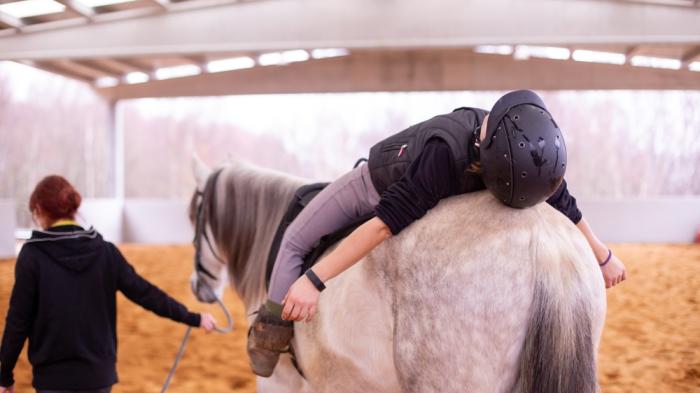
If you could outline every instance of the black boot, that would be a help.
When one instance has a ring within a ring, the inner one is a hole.
[[[247,348],[251,367],[254,373],[259,376],[268,377],[272,374],[277,363],[281,352],[286,351],[293,336],[294,332],[293,321],[286,321],[272,313],[263,304],[260,308],[256,318],[249,331]]]

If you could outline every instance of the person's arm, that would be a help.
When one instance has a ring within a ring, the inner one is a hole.
[[[341,242],[335,250],[317,264],[312,269],[321,280],[325,282],[335,277],[342,272],[346,270],[372,251],[373,249],[387,239],[392,236],[390,229],[381,219],[374,217],[360,226]]]
[[[547,199],[547,203],[559,211],[570,219],[584,235],[596,258],[599,264],[606,284],[606,289],[614,286],[626,279],[626,273],[624,264],[619,260],[603,242],[599,240],[583,216],[577,205],[576,199],[569,193],[566,181],[563,181],[559,188]]]
[[[374,217],[366,222],[356,229],[335,248],[332,252],[318,262],[312,269],[322,282],[326,282],[346,270],[372,251],[377,246],[392,235],[388,226],[378,218]],[[282,314],[282,319],[299,321],[303,320],[310,321],[315,314],[317,301],[320,293],[306,276],[302,275],[292,286],[283,301],[284,307]]]
[[[618,284],[627,278],[625,266],[612,252],[603,242],[599,240],[590,227],[585,218],[582,217],[576,225],[586,238],[601,268],[605,283],[606,288],[610,288]]]
[[[0,348],[0,387],[10,387],[14,384],[13,371],[25,341],[29,335],[34,319],[37,281],[34,261],[27,256],[26,250],[23,250],[18,257],[15,267],[15,282],[13,288],[2,341]]]
[[[422,217],[443,198],[452,194],[452,182],[455,177],[452,153],[447,143],[435,137],[427,143],[420,156],[409,167],[404,175],[384,192],[375,212],[377,216],[360,226],[339,244],[340,245],[311,269],[322,282],[326,282],[347,269],[365,256],[378,245],[392,235],[396,235],[409,225]],[[304,275],[293,284],[283,302],[284,306],[282,314],[283,319],[299,321],[312,319],[315,313],[319,292],[309,279]]]
[[[129,300],[158,315],[194,327],[198,327],[203,323],[200,314],[189,312],[186,307],[140,276],[135,270],[126,260],[118,249],[114,245],[108,244],[116,259],[118,279],[117,284],[119,289]]]
[[[578,208],[576,199],[569,193],[566,180],[563,180],[558,189],[545,201],[550,205],[567,217],[571,221],[575,224],[578,224],[582,217],[582,213]]]

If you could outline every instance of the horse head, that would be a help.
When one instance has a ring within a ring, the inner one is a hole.
[[[193,154],[192,167],[197,186],[190,203],[189,216],[195,230],[194,242],[195,250],[195,269],[191,279],[192,289],[199,301],[210,302],[215,300],[213,294],[222,291],[226,281],[230,282],[247,307],[259,306],[266,294],[265,281],[266,262],[274,233],[295,191],[304,181],[282,173],[257,167],[241,161],[233,160],[223,167],[213,170]]]
[[[193,242],[195,249],[194,270],[190,278],[191,288],[197,299],[203,302],[212,303],[222,296],[226,280],[225,260],[220,257],[221,252],[213,241],[211,222],[208,216],[211,210],[208,206],[214,195],[217,179],[222,170],[212,171],[195,153],[192,157],[192,167],[197,185],[190,202],[189,213],[190,220],[194,227],[194,235]]]

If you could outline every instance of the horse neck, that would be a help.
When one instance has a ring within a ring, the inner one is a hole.
[[[219,204],[216,210],[224,212],[225,216],[218,215],[224,220],[224,225],[220,225],[222,242],[218,242],[228,263],[228,272],[231,283],[243,301],[247,309],[255,309],[265,301],[267,293],[265,278],[269,251],[278,226],[296,190],[305,181],[281,173],[257,168],[244,164],[239,164],[229,168],[222,173],[223,180],[221,190],[225,194],[218,198]]]

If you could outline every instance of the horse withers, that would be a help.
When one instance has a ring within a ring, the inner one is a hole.
[[[597,352],[606,310],[604,282],[593,253],[577,228],[565,217],[545,203],[521,211],[506,207],[485,191],[445,199],[418,221],[381,245],[360,262],[327,283],[327,289],[320,296],[317,315],[311,323],[296,323],[293,344],[304,378],[297,372],[288,356],[283,356],[271,378],[257,378],[259,392],[424,392],[593,393],[599,390],[596,377]],[[248,316],[266,300],[265,277],[267,255],[276,229],[296,189],[306,181],[237,161],[223,168],[217,177],[197,158],[193,159],[198,190],[205,195],[193,198],[191,217],[202,203],[204,229],[212,242],[211,250],[204,246],[200,261],[212,276],[192,274],[193,288],[201,301],[209,296],[197,282],[204,279],[212,288],[220,288],[228,281],[244,302]],[[227,269],[213,256],[219,254]]]

